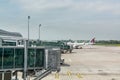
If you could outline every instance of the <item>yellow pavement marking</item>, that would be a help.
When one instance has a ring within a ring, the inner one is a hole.
[[[55,79],[58,79],[59,80],[59,73],[55,73]]]
[[[83,78],[80,73],[77,73],[76,75],[79,79],[82,78]]]
[[[55,74],[55,78],[56,80],[60,80],[60,76],[58,72],[56,73]],[[68,75],[70,80],[72,80],[72,74],[69,70],[67,73],[67,75]],[[83,78],[81,74],[79,73],[74,74],[78,77],[77,78],[81,79],[82,78]]]
[[[72,74],[69,70],[67,73],[67,74],[69,78],[69,80],[72,80]]]
[[[68,76],[71,76],[72,73],[69,71],[67,73]]]

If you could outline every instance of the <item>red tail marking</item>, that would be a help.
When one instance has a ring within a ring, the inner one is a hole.
[[[95,43],[95,39],[94,37],[91,41],[91,43]]]

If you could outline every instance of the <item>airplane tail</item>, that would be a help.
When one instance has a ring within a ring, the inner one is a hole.
[[[95,38],[93,38],[90,42],[90,43],[95,44]]]

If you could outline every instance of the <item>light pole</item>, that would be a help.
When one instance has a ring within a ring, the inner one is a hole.
[[[41,24],[39,24],[39,42],[40,40],[40,30]]]
[[[29,24],[30,16],[28,16],[28,47],[29,45]]]

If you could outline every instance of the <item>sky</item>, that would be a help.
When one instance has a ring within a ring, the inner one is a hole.
[[[30,39],[38,39],[39,37],[39,24],[41,24],[40,33],[40,38],[43,40],[66,40],[70,39],[75,40],[88,40],[94,37],[96,37],[97,40],[120,40],[120,0],[0,0],[0,29],[6,30],[12,32],[19,32],[24,36],[22,37],[27,38],[28,34],[28,16],[30,16],[30,20],[29,24],[30,30]]]

